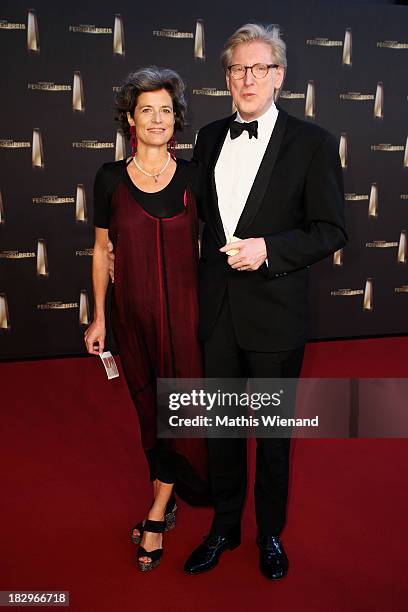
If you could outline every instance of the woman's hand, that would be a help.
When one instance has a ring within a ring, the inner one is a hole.
[[[109,240],[108,229],[95,227],[95,240],[92,265],[92,273],[94,296],[94,306],[93,321],[84,334],[84,339],[88,353],[98,355],[104,351],[105,337],[106,333],[105,322],[105,301],[106,291],[109,280],[108,243]]]
[[[85,342],[88,353],[98,355],[104,351],[104,347],[106,332],[105,323],[102,321],[94,320],[87,329],[84,335]]]

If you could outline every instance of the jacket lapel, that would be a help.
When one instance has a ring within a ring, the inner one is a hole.
[[[279,109],[279,113],[272,134],[256,176],[242,213],[237,226],[235,233],[239,237],[244,236],[246,231],[255,217],[265,196],[285,132],[287,119],[287,114],[283,111]]]

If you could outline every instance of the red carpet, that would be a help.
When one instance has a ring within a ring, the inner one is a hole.
[[[71,610],[83,612],[186,611],[269,609],[277,612],[406,611],[408,596],[407,515],[408,446],[406,440],[296,440],[293,445],[292,479],[288,523],[283,538],[291,563],[289,576],[281,583],[270,583],[258,573],[252,493],[250,488],[244,520],[244,542],[236,551],[225,553],[218,568],[208,574],[192,577],[183,575],[182,565],[190,550],[199,543],[210,522],[211,511],[181,505],[176,530],[165,536],[165,553],[161,566],[150,574],[140,574],[134,562],[135,549],[128,536],[130,526],[143,516],[150,500],[146,469],[139,443],[137,419],[122,379],[107,381],[99,360],[89,357],[0,364],[2,420],[1,435],[2,480],[0,590],[70,590]],[[344,377],[351,376],[408,377],[407,338],[309,344],[303,374],[307,376]]]

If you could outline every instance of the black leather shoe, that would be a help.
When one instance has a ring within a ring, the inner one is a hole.
[[[283,578],[287,573],[289,565],[285,551],[278,537],[272,536],[258,536],[257,543],[260,551],[259,562],[261,573],[267,578],[271,580],[277,580]]]
[[[189,574],[198,574],[202,572],[210,570],[216,566],[222,553],[227,549],[232,550],[240,545],[240,538],[236,536],[232,537],[219,536],[211,534],[205,537],[204,542],[193,551],[184,566],[184,571]]]

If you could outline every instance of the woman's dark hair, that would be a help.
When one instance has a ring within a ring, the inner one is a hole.
[[[186,111],[187,107],[184,93],[185,86],[180,76],[175,71],[168,69],[152,66],[143,68],[129,74],[123,84],[119,89],[114,100],[115,118],[119,123],[124,134],[129,140],[130,136],[130,128],[127,117],[127,111],[133,116],[139,95],[144,92],[161,90],[159,89],[164,89],[171,95],[175,117],[175,130],[182,130],[186,123]]]

